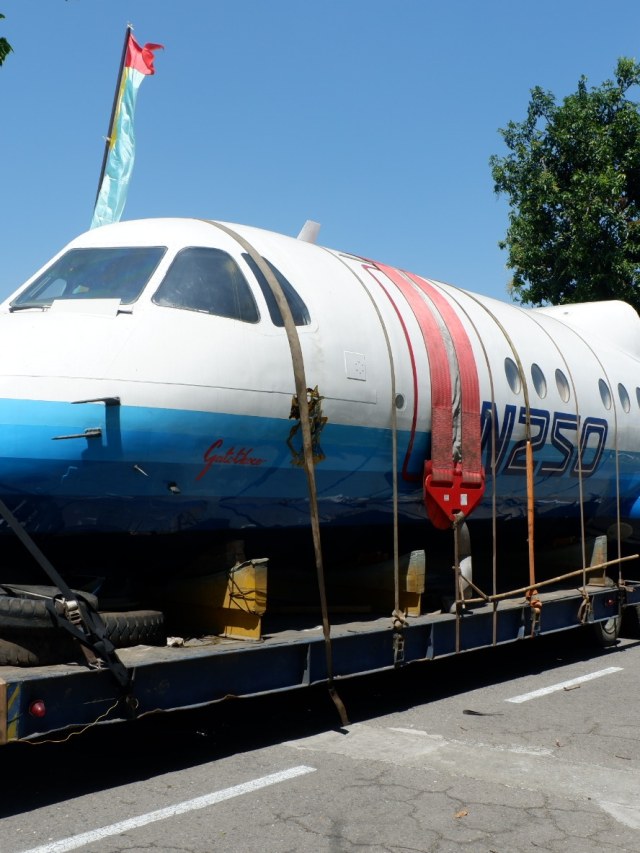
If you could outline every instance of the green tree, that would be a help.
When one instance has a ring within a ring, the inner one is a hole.
[[[0,64],[1,66],[8,55],[12,50],[12,48],[8,41],[3,37],[0,37]],[[0,19],[4,19],[4,15],[0,13]]]
[[[510,288],[515,300],[534,305],[621,298],[640,310],[640,104],[628,98],[628,90],[640,82],[640,64],[626,57],[618,60],[614,79],[589,89],[585,76],[580,79],[577,90],[557,105],[553,94],[538,87],[532,90],[526,119],[520,123],[512,122],[500,131],[510,153],[503,157],[494,156],[489,160],[497,194],[507,194],[510,206],[508,232],[499,247],[508,250],[508,266],[514,273]]]

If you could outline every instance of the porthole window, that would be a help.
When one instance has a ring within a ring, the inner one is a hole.
[[[534,362],[531,367],[531,375],[534,386],[537,393],[540,398],[545,398],[547,393],[547,386],[544,374],[539,366]]]
[[[405,408],[406,402],[404,395],[398,392],[395,397],[395,405],[398,410],[402,410]]]
[[[640,406],[640,387],[637,387],[636,390],[636,397],[639,408]]]
[[[555,378],[558,392],[563,402],[566,403],[570,400],[570,387],[566,376],[560,369],[556,369],[555,374]]]
[[[624,412],[629,413],[631,405],[629,395],[624,385],[620,383],[618,385],[618,392],[620,401]]]
[[[507,357],[505,360],[505,373],[509,385],[514,394],[519,394],[521,390],[522,385],[520,373],[517,366],[513,360]]]
[[[602,400],[603,404],[607,410],[611,409],[612,401],[611,395],[609,387],[606,382],[601,378],[598,383],[600,395]]]

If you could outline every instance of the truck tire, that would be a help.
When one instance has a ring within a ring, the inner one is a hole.
[[[43,666],[60,663],[66,663],[80,660],[79,656],[82,652],[71,636],[57,637],[52,641],[52,631],[41,631],[33,630],[21,635],[17,634],[10,639],[4,638],[0,639],[0,666],[11,666],[22,667]]]
[[[117,612],[99,612],[107,628],[107,635],[117,649],[139,645],[164,646],[167,638],[165,627],[164,614],[158,611],[144,610],[139,611]]]
[[[36,599],[51,598],[60,594],[60,590],[56,586],[50,585],[16,584],[13,583],[9,584],[0,584],[0,595],[4,595],[26,599]],[[72,589],[73,593],[92,604],[92,606],[97,606],[97,596],[89,592],[80,590]]]
[[[622,620],[620,614],[603,621],[595,622],[589,626],[592,631],[592,635],[597,645],[604,648],[616,645],[620,634],[621,624]]]
[[[4,625],[0,623],[0,666],[41,666],[82,660],[81,644],[63,630],[54,628],[49,620],[48,626],[43,629],[31,628],[25,631],[6,629]],[[110,612],[100,613],[106,628],[106,634],[117,649],[139,645],[162,646],[166,644],[166,633],[163,614],[158,611],[131,611],[129,612]]]
[[[33,630],[37,631],[56,630],[44,599],[52,599],[58,592],[57,588],[41,586],[29,588],[29,592],[24,594],[20,593],[0,594],[0,635],[8,631],[24,633]],[[73,591],[81,601],[84,601],[92,607],[96,609],[98,602],[96,597],[88,593]],[[63,607],[61,602],[56,602],[55,606],[57,611],[62,615]],[[0,589],[9,590],[18,589],[4,585]]]

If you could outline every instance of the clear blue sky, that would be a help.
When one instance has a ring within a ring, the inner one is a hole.
[[[156,55],[156,75],[143,81],[136,110],[136,161],[124,217],[194,216],[255,225],[295,235],[307,218],[322,222],[319,243],[390,263],[482,293],[505,298],[509,273],[497,244],[507,228],[507,200],[495,198],[488,162],[490,155],[506,153],[497,129],[524,117],[531,87],[539,84],[561,98],[573,91],[582,73],[595,85],[612,76],[618,56],[640,56],[640,2],[633,0],[357,0],[0,0],[0,31],[15,48],[0,71],[1,127],[0,294],[3,298],[72,237],[89,228],[125,29],[130,22],[139,42],[162,42],[166,49]]]

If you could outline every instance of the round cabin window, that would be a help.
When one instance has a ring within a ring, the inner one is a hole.
[[[538,396],[542,399],[546,397],[547,391],[547,386],[544,374],[540,367],[535,362],[531,366],[531,374],[533,383]]]
[[[519,394],[521,390],[522,384],[520,373],[516,363],[511,358],[507,357],[504,364],[506,377],[509,385],[514,394]]]
[[[601,378],[598,383],[601,399],[604,406],[607,410],[611,409],[612,402],[611,393],[608,384]]]
[[[555,378],[558,392],[563,402],[566,403],[570,400],[570,387],[566,376],[560,369],[556,369],[555,374]]]
[[[625,413],[629,412],[631,407],[629,394],[623,384],[619,383],[618,386],[618,392],[620,401],[623,409]]]

